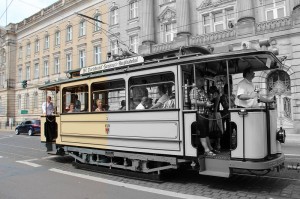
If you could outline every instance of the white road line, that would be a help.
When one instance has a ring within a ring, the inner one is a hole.
[[[0,158],[3,158],[3,156],[0,156]]]
[[[0,139],[5,139],[13,137],[12,135],[5,137],[1,137]]]
[[[187,199],[185,198],[194,199],[209,199],[209,198],[201,196],[197,196],[193,195],[183,194],[175,192],[168,191],[152,188],[145,187],[137,185],[133,185],[131,184],[114,181],[91,176],[62,170],[54,168],[48,170],[50,171],[67,175],[81,178],[94,181],[108,184],[116,186],[124,187],[130,189],[152,193],[169,196],[173,197],[182,198]]]
[[[42,166],[35,163],[30,162],[28,161],[33,161],[38,159],[30,159],[30,160],[16,161],[16,162],[20,163],[34,167],[40,167]]]
[[[0,143],[0,145],[2,145],[12,147],[25,149],[29,149],[32,150],[45,152],[45,150],[38,149],[34,148],[27,147],[23,147],[15,145],[6,144]]]

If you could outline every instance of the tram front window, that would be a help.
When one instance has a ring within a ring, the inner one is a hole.
[[[144,76],[132,77],[129,82],[130,94],[129,110],[157,109],[168,108],[176,108],[175,104],[175,94],[174,77],[173,73],[168,72],[168,73],[159,74],[155,74]]]
[[[111,111],[122,111],[126,110],[125,91],[125,81],[123,80],[113,80],[115,81],[93,83],[91,88],[92,90],[92,111],[94,112]]]
[[[75,85],[77,86],[67,87],[63,88],[63,103],[62,112],[65,113],[69,113],[84,112],[88,111],[88,86],[86,85]]]

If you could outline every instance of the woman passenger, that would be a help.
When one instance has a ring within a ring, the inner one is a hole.
[[[96,101],[97,109],[96,107],[95,112],[101,112],[106,110],[103,108],[102,100],[101,99],[97,99]]]
[[[68,113],[72,113],[75,112],[75,108],[74,103],[70,103],[69,108],[69,109]]]

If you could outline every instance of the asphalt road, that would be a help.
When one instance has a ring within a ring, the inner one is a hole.
[[[184,172],[173,171],[163,183],[158,183],[132,179],[83,170],[76,169],[72,167],[72,158],[68,156],[55,156],[47,155],[44,147],[39,140],[39,136],[16,135],[12,132],[0,132],[0,199],[41,199],[55,198],[74,199],[115,199],[154,198],[152,199],[169,198],[300,198],[300,172],[285,169],[278,173],[274,171],[262,177],[257,177],[246,171],[239,172],[228,179],[208,176],[199,176],[197,173],[188,171]],[[300,163],[299,156],[299,146],[297,142],[287,142],[284,147],[283,150],[289,153],[287,160],[287,164],[295,164]]]

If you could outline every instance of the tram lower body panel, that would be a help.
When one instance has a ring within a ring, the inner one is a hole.
[[[179,117],[177,111],[164,111],[159,114],[152,112],[129,113],[87,114],[61,115],[60,120],[60,126],[58,139],[56,140],[56,144],[71,146],[76,146],[89,148],[114,150],[134,152],[138,151],[144,153],[164,154],[175,155],[182,155],[181,140],[179,125]]]

